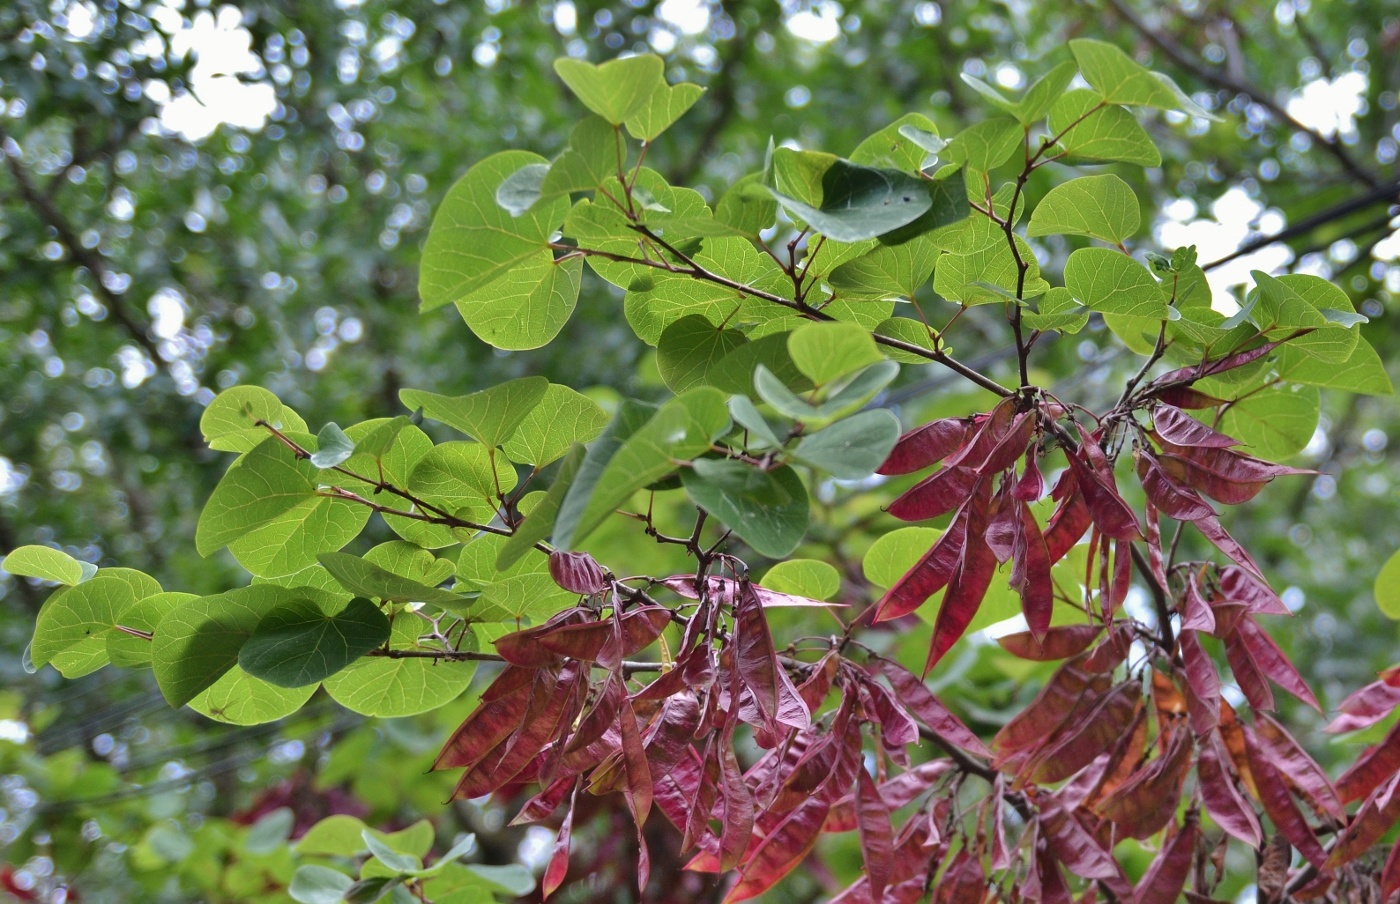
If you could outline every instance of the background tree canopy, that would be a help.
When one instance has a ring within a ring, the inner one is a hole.
[[[1340,286],[1367,322],[1359,330],[1396,377],[1400,244],[1392,226],[1397,190],[1400,16],[1386,1],[1253,3],[699,2],[225,4],[17,3],[0,10],[0,550],[55,544],[83,562],[140,569],[185,592],[213,595],[242,581],[232,555],[200,556],[190,539],[229,457],[207,446],[200,419],[216,393],[234,386],[264,386],[313,425],[397,416],[404,387],[457,396],[532,374],[575,388],[611,410],[621,396],[657,398],[678,379],[622,318],[621,292],[584,270],[578,304],[558,339],[536,350],[495,351],[448,312],[419,316],[419,265],[432,216],[455,181],[475,163],[507,147],[557,157],[586,111],[551,68],[557,56],[600,62],[631,51],[661,54],[668,80],[707,88],[688,114],[647,149],[647,166],[714,203],[739,176],[762,169],[772,142],[850,154],[866,136],[913,112],[948,137],[996,112],[986,93],[1018,90],[1062,60],[1072,38],[1105,40],[1169,76],[1218,121],[1168,111],[1142,120],[1156,154],[1121,172],[1150,218],[1140,232],[1163,251],[1195,244],[1217,297],[1242,296],[1251,269],[1317,274]],[[482,688],[423,715],[366,719],[321,692],[290,718],[254,725],[222,724],[165,703],[149,672],[108,670],[72,681],[24,669],[23,654],[48,587],[0,574],[0,760],[4,895],[45,901],[69,885],[86,900],[240,900],[259,895],[294,862],[286,842],[331,813],[414,835],[399,848],[444,851],[461,831],[476,833],[478,863],[543,869],[554,832],[502,826],[515,810],[494,801],[447,801],[455,777],[425,771]],[[1400,505],[1391,443],[1400,417],[1383,381],[1355,394],[1322,390],[1316,422],[1285,398],[1237,410],[1221,429],[1257,436],[1261,455],[1322,473],[1276,486],[1227,520],[1299,617],[1269,627],[1329,709],[1395,659],[1394,598],[1373,594],[1373,579],[1400,542]],[[1011,668],[995,644],[960,645],[932,673],[973,727],[989,734],[1023,706],[1044,674]],[[1098,321],[1032,358],[1033,381],[1064,396],[1110,404],[1140,362]],[[909,426],[985,404],[941,368],[908,366],[882,399]],[[969,308],[954,340],[957,358],[1014,386],[1018,361],[997,304]],[[769,894],[773,900],[820,900],[858,874],[862,848],[853,835],[834,839],[822,869],[799,873]],[[1333,773],[1387,727],[1328,743],[1320,714],[1281,700],[1290,725]],[[870,598],[865,543],[834,532],[816,537],[810,555],[836,565],[843,592]],[[592,841],[625,888],[630,831]],[[912,294],[931,323],[948,320],[947,287],[924,282]],[[481,873],[486,895],[517,892],[534,883],[519,870]],[[1070,280],[1070,244],[1051,238],[1044,268]],[[599,804],[599,825],[626,814]],[[1030,185],[1039,200],[1054,182]]]

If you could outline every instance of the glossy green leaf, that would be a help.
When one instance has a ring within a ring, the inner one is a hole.
[[[1350,309],[1351,304],[1342,291],[1316,276],[1304,275],[1277,278],[1256,269],[1250,273],[1255,282],[1258,302],[1250,318],[1271,338],[1282,339],[1303,328],[1309,332],[1288,341],[1289,347],[1327,362],[1338,363],[1349,359],[1360,338],[1359,330],[1355,327],[1332,322],[1319,310],[1319,303],[1331,308]]]
[[[534,407],[542,401],[549,385],[544,377],[535,376],[516,379],[464,396],[450,397],[420,390],[406,389],[399,392],[400,400],[410,409],[423,411],[426,417],[446,424],[488,446],[497,446],[510,438]]]
[[[932,202],[926,189],[918,178],[898,171],[859,166],[833,155],[779,148],[774,155],[774,167],[777,178],[774,194],[779,204],[821,234],[840,242],[854,242],[876,237],[911,223],[930,209]]]
[[[1145,267],[1119,251],[1101,248],[1081,248],[1072,253],[1066,262],[1064,273],[1065,285],[1076,299],[1090,309],[1108,314],[1164,319],[1168,316],[1168,306],[1157,282]]]
[[[805,324],[792,332],[788,339],[788,350],[798,369],[816,385],[822,386],[872,364],[882,361],[883,357],[869,331],[853,324],[832,322]]]
[[[1089,310],[1078,303],[1069,290],[1063,287],[1053,287],[1036,301],[1034,310],[1025,310],[1022,314],[1023,323],[1032,329],[1044,331],[1053,330],[1071,334],[1079,331],[1087,324],[1090,314]]]
[[[540,198],[551,199],[566,196],[573,192],[593,190],[617,173],[619,154],[623,153],[621,136],[615,128],[598,116],[587,116],[572,130],[568,147],[549,167],[540,187]]]
[[[311,455],[311,463],[318,468],[327,469],[341,464],[354,455],[355,445],[335,423],[328,423],[317,433],[317,451]]]
[[[557,59],[554,64],[555,71],[573,93],[587,108],[614,126],[619,126],[632,117],[642,115],[653,93],[664,86],[664,64],[660,57],[647,54],[612,60],[597,66],[581,60],[565,58]]]
[[[890,168],[913,174],[921,172],[948,144],[939,137],[936,124],[923,114],[909,113],[863,140],[848,158],[854,163],[867,166]]]
[[[312,601],[295,601],[276,607],[260,620],[254,632],[240,648],[237,662],[248,673],[281,687],[294,688],[317,683],[384,643],[390,637],[390,623],[381,610],[367,599],[356,598],[340,611],[330,616]]]
[[[420,268],[419,289],[425,312],[470,297],[482,304],[480,291],[499,281],[518,296],[522,284],[511,275],[520,270],[545,279],[544,267],[553,272],[553,255],[548,246],[552,234],[564,220],[569,206],[565,196],[539,202],[516,218],[497,203],[496,192],[506,179],[527,165],[545,163],[543,157],[523,151],[507,151],[490,156],[473,166],[449,191],[435,214],[425,245]],[[508,309],[513,302],[500,305]]]
[[[943,530],[929,527],[915,526],[895,529],[879,536],[867,551],[862,561],[863,574],[872,585],[883,590],[891,587],[911,569],[941,535]]]
[[[724,459],[698,459],[682,475],[683,483],[692,500],[715,517],[761,555],[776,558],[788,555],[801,541],[807,527],[809,506],[807,490],[794,470],[788,467],[766,472],[740,461]]]
[[[60,550],[45,546],[29,545],[12,550],[0,563],[0,568],[17,577],[30,577],[70,586],[76,585],[90,578],[98,572],[96,566],[78,560]]]
[[[1056,186],[1037,205],[1028,224],[1027,235],[1074,234],[1091,236],[1116,245],[1137,233],[1140,223],[1139,202],[1131,188],[1120,178],[1112,174],[1079,177]]]
[[[803,437],[793,452],[794,459],[823,469],[838,479],[855,480],[869,476],[885,461],[901,432],[899,420],[889,410],[877,409],[856,414]]]
[[[840,574],[834,566],[825,561],[810,559],[792,559],[778,563],[768,570],[760,582],[764,588],[783,593],[792,594],[818,600],[829,600],[839,592],[841,584]]]
[[[544,182],[550,168],[550,164],[538,163],[528,164],[506,178],[497,190],[495,197],[497,204],[516,218],[528,210],[540,199]]]

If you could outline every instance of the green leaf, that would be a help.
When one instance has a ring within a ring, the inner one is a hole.
[[[710,384],[727,393],[750,395],[754,393],[753,378],[757,367],[762,365],[789,383],[810,389],[810,382],[797,368],[791,357],[788,347],[789,333],[781,332],[762,336],[737,347],[713,366],[708,375]]]
[[[1128,256],[1116,250],[1100,248],[1081,248],[1072,253],[1065,264],[1064,277],[1065,285],[1076,299],[1089,308],[1103,313],[1162,319],[1168,317],[1168,306],[1157,282],[1146,268]]]
[[[1338,363],[1327,362],[1286,346],[1279,349],[1279,373],[1281,378],[1291,382],[1368,395],[1385,396],[1394,395],[1392,382],[1381,359],[1373,347],[1363,337],[1347,361]]]
[[[761,231],[775,225],[777,205],[770,192],[764,187],[762,175],[756,173],[744,176],[734,183],[721,197],[714,210],[714,217],[716,221],[738,231],[746,237],[756,239]]]
[[[400,852],[391,847],[376,834],[367,829],[362,832],[362,839],[369,853],[390,869],[400,873],[413,873],[422,868],[421,860],[415,855]]]
[[[886,245],[898,245],[924,235],[936,235],[966,220],[970,211],[963,169],[944,168],[934,179],[920,181],[929,199],[929,209],[910,223],[879,236],[880,243]]]
[[[428,711],[447,704],[465,692],[476,670],[475,662],[440,661],[425,657],[371,657],[365,656],[325,680],[324,687],[330,696],[347,709],[363,715],[384,718],[397,718]],[[427,623],[405,611],[394,619],[389,645],[392,650],[425,653],[442,651],[441,644],[420,643],[420,635],[429,627]]]
[[[737,395],[729,399],[728,405],[733,421],[749,433],[749,443],[760,448],[778,449],[785,445],[778,437],[771,426],[746,395]]]
[[[327,423],[317,434],[317,451],[311,455],[311,463],[318,468],[327,469],[343,463],[354,454],[355,445],[335,423]]]
[[[848,158],[854,163],[867,166],[890,168],[913,174],[921,172],[948,144],[939,137],[936,124],[925,115],[910,112],[862,141]]]
[[[249,829],[243,843],[244,850],[248,853],[256,855],[263,855],[271,853],[284,845],[289,838],[295,822],[295,815],[291,808],[286,806],[277,808],[260,817]]]
[[[1158,166],[1161,162],[1161,156],[1151,138],[1129,111],[1120,107],[1106,104],[1093,92],[1076,88],[1063,94],[1050,109],[1048,121],[1052,132],[1057,136],[1064,157],[1082,162],[1101,162],[1118,161],[1147,166]]]
[[[402,577],[410,579],[435,588],[455,573],[455,565],[450,559],[437,557],[431,552],[412,543],[399,540],[385,542],[370,549],[364,556],[365,561]]]
[[[216,682],[238,662],[239,650],[254,632],[264,615],[278,607],[297,601],[322,601],[325,595],[309,588],[290,589],[268,584],[258,584],[188,601],[178,606],[163,616],[154,633],[152,652],[155,677],[163,695],[172,706],[182,706]]]
[[[318,683],[387,641],[391,631],[389,621],[378,607],[368,600],[357,597],[338,613],[330,616],[312,601],[294,601],[276,608],[263,617],[255,630],[239,651],[238,664],[250,674],[281,687],[293,688]]]
[[[664,64],[660,57],[648,54],[608,61],[598,66],[581,60],[563,58],[554,60],[554,69],[570,90],[587,108],[614,126],[620,126],[630,118],[642,115],[653,94],[664,86]]]
[[[65,677],[74,678],[91,673],[108,663],[107,638],[125,611],[140,599],[131,583],[118,576],[100,573],[96,577],[76,586],[63,588],[51,595],[40,609],[30,650],[31,658],[36,668],[52,663]]]
[[[869,253],[839,266],[831,272],[828,281],[834,289],[845,290],[843,294],[866,297],[912,299],[918,290],[928,284],[939,254],[939,249],[927,235],[896,245],[879,245]]]
[[[0,568],[17,577],[30,577],[70,586],[76,585],[92,577],[97,571],[96,566],[82,562],[59,550],[44,546],[28,545],[13,550],[0,563]]]
[[[405,406],[414,410],[422,410],[425,416],[449,426],[487,446],[497,446],[509,439],[532,410],[542,401],[550,384],[545,377],[533,376],[509,381],[465,396],[451,397],[414,389],[401,390],[399,396]]]
[[[883,590],[890,588],[911,569],[941,535],[942,531],[936,528],[915,526],[895,529],[878,537],[867,551],[862,562],[863,574],[872,585]]]
[[[761,364],[755,371],[754,381],[756,390],[761,399],[783,415],[809,423],[819,423],[839,417],[865,404],[898,375],[899,366],[895,361],[882,360],[858,372],[844,381],[832,385],[833,391],[822,404],[814,405],[797,396],[775,375]]]
[[[200,422],[201,431],[210,448],[219,451],[248,452],[270,436],[267,427],[257,425],[261,421],[284,432],[306,432],[307,426],[300,416],[286,406],[270,391],[256,386],[235,386],[217,395],[204,410]]]
[[[318,685],[312,684],[297,688],[283,688],[253,676],[235,665],[222,675],[215,683],[188,702],[190,708],[215,721],[237,725],[257,725],[279,720],[299,710],[316,691]]]
[[[310,462],[300,460],[276,438],[268,438],[236,462],[220,481],[201,514],[196,531],[196,547],[203,556],[249,536],[264,547],[276,537],[284,542],[294,533],[300,543],[309,548],[287,558],[306,561],[281,573],[297,570],[314,561],[314,553],[343,546],[368,519],[368,509],[345,500],[328,498],[318,493],[320,471]],[[254,573],[263,573],[244,562]],[[343,528],[353,528],[347,537]]]
[[[540,163],[528,164],[506,178],[497,189],[495,197],[497,204],[510,213],[512,217],[517,217],[527,211],[540,199],[544,182],[550,168],[550,164]]]
[[[991,170],[1006,162],[1025,140],[1025,129],[1016,119],[1008,117],[993,117],[974,124],[950,139],[944,154],[949,163],[964,165],[971,170],[983,172]]]
[[[1280,460],[1297,454],[1311,441],[1319,421],[1320,411],[1319,390],[1315,387],[1300,385],[1273,385],[1252,387],[1243,392],[1213,381],[1203,380],[1195,386],[1203,392],[1225,398],[1239,397],[1223,409],[1218,429],[1246,445],[1250,454],[1270,460]]]
[[[444,442],[434,446],[417,461],[407,482],[412,495],[437,508],[469,521],[486,523],[496,516],[495,492],[498,481],[502,493],[508,493],[516,486],[516,473],[513,467],[495,465],[494,449],[475,442]],[[400,535],[419,545],[432,548],[447,546],[462,539],[445,526],[426,524],[401,518],[391,518],[390,523]],[[410,522],[417,530],[406,529]]]
[[[662,333],[657,346],[657,363],[660,374],[667,387],[674,392],[681,392],[693,386],[707,383],[710,370],[724,357],[747,341],[742,332],[732,329],[716,328],[705,316],[689,315],[670,324]]]
[[[566,386],[550,383],[540,400],[520,422],[514,433],[500,446],[511,460],[520,463],[528,463],[539,469],[559,459],[576,443],[587,443],[599,435],[608,422],[608,416],[596,402]]]
[[[570,137],[568,149],[551,164],[540,188],[540,197],[550,199],[566,196],[573,192],[593,190],[617,173],[619,154],[625,154],[621,137],[616,129],[598,116],[587,116],[573,130]]]
[[[657,406],[628,399],[623,401],[612,421],[589,447],[577,473],[560,505],[554,526],[552,544],[561,550],[570,548],[562,541],[574,533],[597,483],[609,462],[626,440],[643,427],[657,411]]]
[[[507,895],[518,897],[530,894],[535,888],[534,875],[527,869],[519,864],[501,865],[474,864],[467,864],[467,869]]]
[[[1354,351],[1360,336],[1358,329],[1331,322],[1316,307],[1316,300],[1330,300],[1333,295],[1320,293],[1314,280],[1322,281],[1317,277],[1308,277],[1302,282],[1273,277],[1256,269],[1250,272],[1255,281],[1259,300],[1250,318],[1261,327],[1269,338],[1282,339],[1302,328],[1309,331],[1305,334],[1288,340],[1287,346],[1325,361],[1336,363],[1346,361]],[[1311,293],[1305,298],[1295,287]]]
[[[778,183],[773,194],[781,206],[828,238],[843,242],[854,242],[876,237],[911,223],[930,209],[932,201],[921,180],[899,171],[864,167],[828,154],[779,148],[774,155],[774,168]]]
[[[581,481],[577,481],[566,498],[555,529],[556,547],[571,549],[635,492],[674,471],[680,462],[689,460],[707,450],[714,439],[726,432],[730,423],[724,394],[710,387],[697,387],[684,393],[662,406],[649,421],[626,440],[606,464],[594,485],[589,487],[586,505],[574,524],[568,525],[564,518],[575,495],[585,489]],[[560,528],[567,525],[573,529],[561,536]]]
[[[653,141],[683,115],[705,92],[706,88],[690,83],[681,83],[671,87],[663,83],[657,86],[645,103],[626,118],[624,123],[628,132],[635,138],[647,142]]]
[[[534,572],[513,575],[496,581],[483,589],[474,618],[486,622],[518,622],[525,619],[542,620],[554,614],[563,607],[578,602],[578,595],[560,588],[548,573]]]
[[[118,626],[152,634],[160,620],[165,614],[179,605],[195,598],[194,594],[175,592],[160,592],[140,599],[125,608],[117,617]],[[152,657],[152,641],[148,638],[134,635],[118,629],[106,634],[106,654],[112,665],[126,668],[149,667]]]
[[[564,459],[549,489],[533,507],[527,510],[525,520],[516,526],[515,531],[502,547],[495,564],[497,570],[508,569],[533,548],[534,544],[545,540],[553,529],[563,500],[578,473],[587,452],[582,445],[576,444]]]
[[[898,439],[901,430],[899,420],[889,410],[878,409],[859,413],[802,438],[793,453],[795,458],[805,463],[824,469],[838,479],[855,480],[869,476],[882,464]]]
[[[824,385],[871,364],[882,361],[883,357],[869,331],[853,324],[832,322],[805,324],[792,332],[788,339],[788,350],[798,369],[818,386]]]
[[[1023,310],[1022,315],[1023,323],[1032,329],[1043,331],[1055,330],[1065,333],[1077,333],[1087,324],[1090,314],[1089,310],[1080,305],[1069,290],[1063,287],[1053,287],[1038,300],[1035,310]]]
[[[1045,116],[1053,105],[1063,94],[1078,72],[1077,66],[1071,62],[1063,62],[1053,68],[1028,88],[1020,101],[1016,114],[1021,121],[1028,125]]]
[[[1070,48],[1086,81],[1099,90],[1109,103],[1129,105],[1141,105],[1180,112],[1218,122],[1220,118],[1205,110],[1193,101],[1167,76],[1151,71],[1137,63],[1115,45],[1097,40],[1079,39],[1069,41]]]
[[[516,218],[497,204],[496,193],[503,181],[526,165],[546,162],[537,155],[521,151],[507,151],[490,156],[473,166],[448,192],[433,219],[421,260],[419,286],[423,310],[431,310],[469,297],[481,304],[478,293],[500,280],[518,300],[520,285],[511,275],[522,269],[543,279],[545,266],[554,271],[553,255],[548,246],[552,234],[564,220],[570,206],[565,196],[539,202]],[[512,302],[500,306],[510,308]]]
[[[1380,611],[1391,619],[1400,620],[1400,550],[1390,556],[1377,575],[1374,585],[1374,594]]]
[[[522,264],[488,286],[457,298],[454,303],[468,326],[480,339],[497,348],[507,350],[529,350],[544,346],[556,337],[573,312],[580,291],[583,262],[580,258],[550,259],[540,257]]]
[[[335,578],[340,585],[355,595],[374,598],[387,602],[421,602],[439,606],[450,606],[464,602],[465,598],[459,594],[407,578],[353,555],[339,552],[332,552],[319,555],[318,560]]]
[[[1091,236],[1116,245],[1136,233],[1140,224],[1139,202],[1131,188],[1120,177],[1110,174],[1076,178],[1053,188],[1034,210],[1027,228],[1027,235],[1074,234]]]
[[[778,592],[792,594],[818,600],[829,600],[839,592],[841,584],[840,574],[834,566],[824,561],[809,559],[793,559],[778,563],[768,570],[760,582],[763,587]]]
[[[911,317],[894,317],[881,322],[873,332],[877,335],[897,340],[932,352],[935,348],[933,332],[924,322]],[[881,345],[881,352],[892,360],[900,363],[913,364],[924,364],[928,362],[928,357],[899,349],[886,345]]]
[[[740,461],[721,459],[698,459],[682,475],[682,482],[693,501],[718,519],[757,552],[772,559],[786,556],[802,541],[808,521],[809,502],[807,491],[799,476],[789,466],[766,472]]]
[[[354,884],[353,878],[333,868],[312,864],[297,867],[288,888],[288,894],[300,904],[340,904],[343,900],[345,892]]]
[[[401,415],[395,417],[372,422],[373,425],[354,446],[355,453],[369,456],[376,459],[383,459],[395,446],[397,441],[404,430],[413,426],[409,417]]]

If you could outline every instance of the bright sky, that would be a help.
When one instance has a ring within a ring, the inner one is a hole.
[[[250,34],[242,27],[240,11],[228,6],[198,12],[188,21],[180,14],[181,0],[168,0],[155,16],[158,27],[172,36],[176,52],[193,54],[196,61],[190,77],[192,92],[169,96],[163,85],[153,83],[152,96],[161,106],[160,125],[195,142],[206,138],[222,124],[253,131],[262,127],[276,108],[276,96],[251,48]],[[1240,187],[1229,187],[1203,213],[1187,200],[1171,204],[1157,230],[1157,240],[1165,249],[1195,244],[1204,263],[1233,252],[1252,234],[1271,233],[1287,225],[1278,211],[1265,210]],[[1367,75],[1350,71],[1333,80],[1319,78],[1302,87],[1287,103],[1288,114],[1327,137],[1352,133],[1367,85]],[[656,13],[670,28],[654,28],[648,39],[660,53],[673,49],[679,35],[693,36],[703,33],[710,23],[710,9],[705,0],[663,0]],[[1275,271],[1291,263],[1291,253],[1284,247],[1267,248],[1214,270],[1209,276],[1218,308],[1229,311],[1235,306],[1228,289],[1248,282],[1250,270]],[[812,0],[788,16],[784,25],[792,35],[817,45],[833,42],[841,33],[844,10],[837,0]],[[91,12],[82,2],[70,5],[70,32],[79,37],[93,26]],[[555,6],[555,20],[562,33],[573,33],[577,27],[577,10],[566,0]],[[1400,257],[1400,238],[1377,245],[1377,258]],[[926,27],[937,27],[937,20],[919,20]]]

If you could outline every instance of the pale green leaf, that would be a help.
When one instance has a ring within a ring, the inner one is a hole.
[[[1384,564],[1377,575],[1374,585],[1374,594],[1380,611],[1391,619],[1400,620],[1400,551],[1396,551]]]
[[[152,659],[152,642],[150,638],[139,636],[120,629],[124,628],[152,634],[160,620],[167,612],[197,596],[193,594],[177,592],[160,592],[140,599],[125,608],[117,617],[117,629],[106,633],[106,654],[112,665],[126,668],[149,667]]]
[[[658,85],[643,105],[626,117],[624,125],[633,138],[648,142],[653,141],[683,115],[706,91],[703,87],[690,83],[681,83],[673,86],[662,84]]]
[[[461,595],[402,576],[356,556],[340,552],[328,552],[318,556],[319,563],[328,570],[341,586],[355,595],[379,599],[386,602],[421,602],[439,606],[451,606],[465,602]]]
[[[1130,112],[1120,107],[1107,104],[1091,91],[1078,89],[1065,92],[1050,109],[1048,121],[1052,132],[1059,137],[1059,146],[1066,158],[1084,162],[1120,161],[1145,166],[1158,166],[1161,162],[1160,153],[1150,137]]]
[[[476,663],[444,661],[423,657],[367,657],[361,658],[325,680],[324,688],[331,697],[351,711],[372,717],[395,718],[412,715],[440,707],[461,695],[467,688],[476,670]],[[395,617],[389,643],[389,649],[425,653],[442,650],[440,645],[420,642],[420,635],[428,629],[428,624],[410,613],[404,612]]]
[[[202,414],[200,424],[201,431],[210,448],[220,451],[248,452],[270,436],[267,426],[259,425],[259,421],[285,432],[304,433],[307,429],[304,420],[293,411],[281,403],[273,393],[258,386],[236,386],[222,392],[211,401]]]
[[[979,122],[952,137],[943,154],[950,163],[961,164],[974,171],[989,171],[1006,162],[1023,143],[1026,129],[1016,119],[1008,117],[993,117]]]
[[[496,202],[496,191],[509,176],[527,165],[546,162],[537,155],[521,151],[506,151],[477,162],[448,192],[435,215],[422,256],[419,284],[423,310],[430,310],[466,298],[532,261],[538,274],[542,264],[552,266],[552,255],[548,248],[551,235],[564,220],[569,206],[565,196],[541,201],[516,218]]]
[[[885,461],[901,432],[899,420],[889,410],[877,409],[856,414],[803,437],[793,452],[794,459],[818,467],[843,480],[858,480],[869,476]]]
[[[1076,299],[1090,309],[1108,314],[1164,319],[1168,316],[1168,306],[1157,282],[1146,268],[1128,256],[1116,250],[1100,248],[1081,248],[1072,253],[1065,264],[1064,277],[1065,285]]]
[[[1392,382],[1384,364],[1375,350],[1365,339],[1360,339],[1351,356],[1344,362],[1327,362],[1286,346],[1279,349],[1279,373],[1281,378],[1288,381],[1366,395],[1388,396],[1394,394]]]
[[[587,397],[563,385],[549,384],[544,396],[529,412],[512,435],[501,447],[512,461],[531,464],[537,468],[542,468],[563,456],[576,443],[586,443],[598,436],[607,424],[608,416],[599,405]]]
[[[1187,97],[1171,79],[1160,73],[1155,73],[1140,65],[1114,44],[1090,39],[1078,39],[1069,41],[1070,48],[1086,81],[1099,90],[1108,103],[1131,105],[1142,105],[1167,110],[1174,110],[1214,121],[1221,121]]]
[[[587,108],[614,126],[620,126],[631,117],[640,115],[655,92],[664,86],[664,64],[660,57],[648,54],[608,61],[598,66],[578,59],[563,58],[555,60],[554,69],[570,90]]]
[[[20,547],[9,553],[0,564],[0,568],[14,576],[35,578],[69,586],[77,585],[96,573],[95,567],[80,561],[60,550],[44,546],[30,545]]]
[[[796,595],[818,600],[830,600],[840,590],[841,578],[837,569],[828,562],[811,559],[792,559],[778,563],[768,570],[760,582],[763,587],[779,592]]]
[[[65,677],[74,678],[91,673],[108,663],[107,638],[119,622],[121,615],[141,598],[130,583],[120,577],[100,573],[92,579],[76,586],[63,588],[51,595],[40,608],[29,653],[36,668],[52,663]]]
[[[847,296],[912,299],[918,290],[928,284],[940,251],[929,236],[925,235],[897,245],[879,245],[870,253],[841,265],[832,271],[828,280],[831,286]]]
[[[545,253],[523,262],[495,281],[455,299],[457,309],[472,332],[492,346],[506,350],[528,350],[544,346],[556,337],[573,312],[580,291],[583,261],[578,258],[555,259]]]
[[[1122,179],[1112,174],[1079,177],[1057,186],[1048,193],[1034,210],[1027,228],[1027,235],[1070,234],[1086,235],[1117,244],[1137,233],[1140,223],[1139,201],[1133,191]]]
[[[869,331],[853,324],[828,322],[804,324],[790,334],[788,340],[788,350],[798,369],[818,386],[822,386],[874,363],[881,361],[883,357]]]
[[[449,426],[487,446],[497,446],[509,439],[531,411],[544,397],[550,384],[544,377],[535,376],[516,379],[464,396],[450,397],[419,390],[407,389],[400,391],[400,400],[410,409],[423,411],[425,416]]]
[[[338,904],[343,901],[345,892],[354,884],[353,878],[337,870],[324,866],[308,863],[297,868],[288,887],[287,893],[300,904]]]
[[[215,721],[236,725],[257,725],[279,720],[299,710],[317,690],[317,684],[310,684],[296,688],[283,688],[249,674],[236,664],[222,675],[215,683],[188,702],[190,708]]]
[[[663,380],[668,388],[678,393],[697,385],[709,382],[709,372],[724,357],[748,341],[739,330],[717,328],[703,316],[689,315],[670,324],[661,334],[657,347],[657,366]]]

